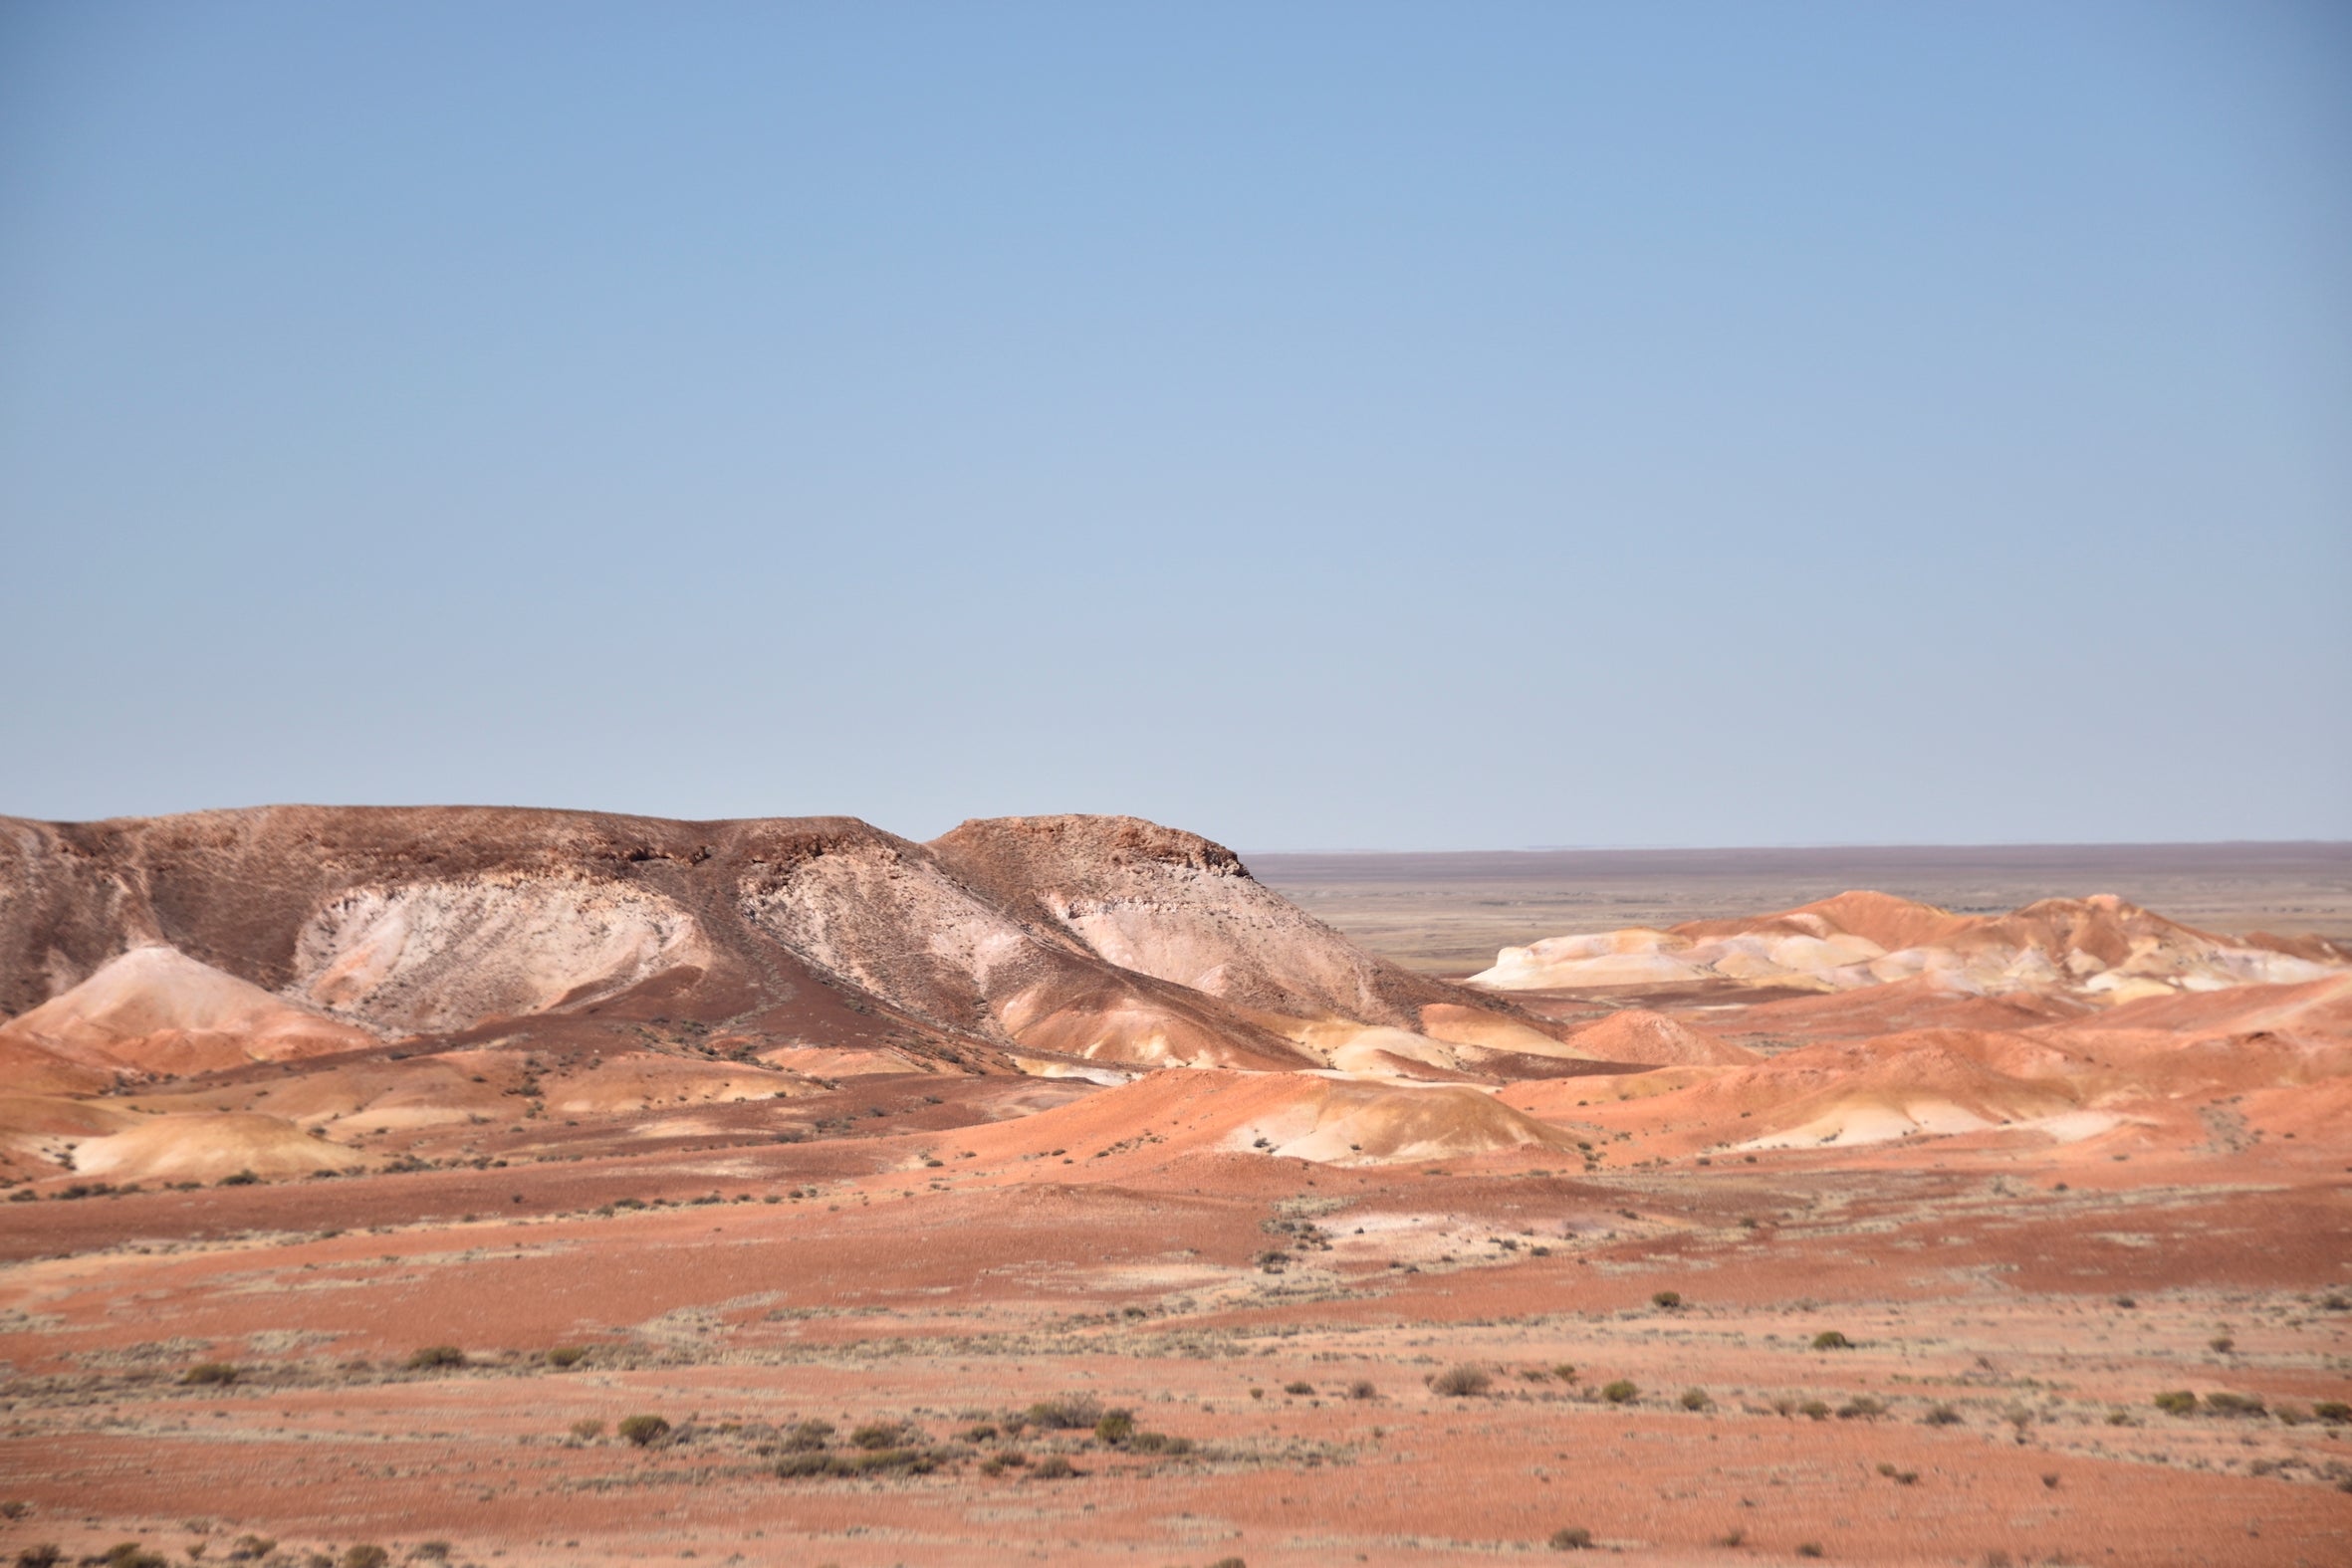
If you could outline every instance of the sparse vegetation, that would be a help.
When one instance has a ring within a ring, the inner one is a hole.
[[[1350,1384],[1347,1393],[1348,1399],[1362,1401],[1377,1398],[1377,1389],[1371,1381],[1359,1378]]]
[[[1683,1304],[1683,1299],[1676,1290],[1665,1289],[1652,1293],[1651,1302],[1655,1307],[1666,1310],[1679,1309]]]
[[[14,1560],[18,1568],[54,1568],[65,1559],[62,1549],[54,1543],[29,1544],[19,1549]]]
[[[588,1350],[584,1347],[572,1346],[555,1347],[547,1352],[546,1359],[550,1365],[560,1369],[568,1369],[582,1362],[588,1356]]]
[[[1887,1409],[1883,1402],[1869,1395],[1858,1395],[1836,1410],[1839,1419],[1875,1419],[1885,1414]]]
[[[1027,1414],[1030,1424],[1050,1430],[1083,1430],[1092,1428],[1102,1418],[1103,1410],[1098,1399],[1091,1394],[1079,1393],[1032,1404]],[[1262,1391],[1254,1390],[1253,1397],[1262,1397]]]
[[[1930,1409],[1923,1418],[1923,1424],[1937,1427],[1960,1425],[1964,1421],[1958,1411],[1949,1404],[1938,1404]]]
[[[1713,1402],[1703,1389],[1695,1388],[1686,1389],[1680,1397],[1679,1403],[1685,1411],[1701,1412],[1711,1408]]]
[[[1082,1474],[1066,1456],[1059,1455],[1052,1455],[1030,1469],[1030,1474],[1041,1479],[1060,1479],[1073,1477]]]
[[[1593,1546],[1593,1536],[1588,1528],[1570,1526],[1555,1530],[1548,1539],[1548,1545],[1555,1550],[1586,1550]]]
[[[2213,1414],[2226,1417],[2252,1418],[2265,1416],[2267,1412],[2264,1400],[2259,1396],[2249,1396],[2218,1391],[2205,1396],[2205,1406]]]
[[[2333,1425],[2352,1423],[2352,1404],[2339,1401],[2322,1401],[2313,1403],[2310,1414],[2319,1421]]]
[[[1288,1395],[1298,1397],[1312,1396],[1315,1392],[1314,1385],[1304,1381],[1294,1381],[1285,1385],[1283,1392]]]
[[[2168,1415],[2183,1416],[2193,1415],[2197,1407],[2197,1396],[2191,1391],[2170,1391],[2157,1394],[2152,1401],[2155,1407]]]
[[[1433,1392],[1441,1396],[1456,1398],[1478,1396],[1488,1392],[1492,1384],[1492,1376],[1485,1368],[1471,1364],[1462,1364],[1448,1369],[1435,1377],[1430,1385]]]
[[[1816,1334],[1811,1341],[1811,1348],[1818,1351],[1845,1349],[1855,1348],[1854,1342],[1838,1330],[1825,1330]]]
[[[666,1419],[657,1415],[641,1414],[627,1417],[621,1420],[615,1429],[618,1436],[633,1446],[643,1448],[651,1446],[671,1434],[671,1425]]]
[[[1797,1408],[1797,1412],[1810,1420],[1819,1421],[1825,1420],[1832,1414],[1831,1407],[1822,1401],[1816,1399],[1802,1402]]]
[[[418,1349],[409,1356],[405,1364],[407,1369],[412,1371],[460,1368],[469,1365],[466,1353],[459,1347],[452,1345],[435,1345]]]
[[[390,1553],[380,1545],[367,1543],[353,1545],[347,1549],[340,1561],[340,1568],[386,1568],[390,1561]]]
[[[1638,1387],[1632,1382],[1625,1380],[1617,1380],[1604,1385],[1600,1391],[1601,1397],[1610,1404],[1620,1405],[1632,1402],[1638,1395]]]
[[[1094,1437],[1104,1444],[1114,1446],[1126,1442],[1135,1435],[1136,1425],[1131,1412],[1123,1409],[1113,1409],[1105,1412],[1092,1429]]]
[[[1919,1477],[1916,1471],[1901,1469],[1892,1463],[1883,1461],[1877,1465],[1877,1472],[1882,1476],[1893,1480],[1899,1485],[1911,1485],[1916,1483]]]
[[[226,1386],[234,1384],[240,1376],[240,1369],[233,1364],[222,1362],[205,1362],[189,1367],[180,1381],[183,1385],[196,1386]]]
[[[591,1442],[601,1437],[606,1424],[600,1419],[587,1418],[573,1422],[569,1430],[572,1437],[581,1442]]]

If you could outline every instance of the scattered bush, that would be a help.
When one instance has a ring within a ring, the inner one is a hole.
[[[1493,1381],[1487,1369],[1471,1364],[1461,1364],[1435,1376],[1431,1384],[1432,1391],[1443,1397],[1470,1397],[1487,1393]]]
[[[605,1424],[601,1419],[588,1418],[574,1422],[569,1429],[572,1437],[584,1443],[593,1441],[600,1437],[604,1430]]]
[[[1915,1484],[1918,1478],[1917,1472],[1899,1469],[1895,1464],[1881,1461],[1877,1466],[1877,1472],[1882,1476],[1895,1480],[1898,1484],[1905,1485]]]
[[[147,1550],[135,1542],[120,1542],[100,1557],[83,1560],[102,1564],[107,1568],[169,1568],[168,1560],[159,1553]]]
[[[1173,1456],[1189,1455],[1194,1451],[1192,1440],[1157,1433],[1139,1432],[1126,1442],[1132,1452],[1143,1454],[1163,1454]]]
[[[1815,1542],[1803,1542],[1796,1547],[1796,1556],[1811,1559],[1818,1559],[1824,1557],[1824,1550],[1820,1544]]]
[[[1962,1424],[1963,1419],[1957,1410],[1949,1404],[1940,1404],[1930,1409],[1923,1419],[1924,1424],[1935,1426],[1952,1426]]]
[[[2210,1348],[2218,1354],[2227,1355],[2234,1349],[2234,1340],[2231,1336],[2224,1335],[2215,1337],[2209,1341]]]
[[[586,1358],[588,1351],[585,1347],[567,1346],[552,1349],[547,1352],[546,1359],[549,1364],[560,1369],[568,1369],[578,1364]]]
[[[461,1348],[451,1345],[437,1345],[420,1348],[412,1353],[405,1364],[408,1370],[427,1370],[465,1367],[469,1360]]]
[[[1313,1385],[1304,1381],[1295,1381],[1285,1385],[1283,1392],[1288,1395],[1298,1397],[1312,1396],[1315,1392]]]
[[[1671,1310],[1680,1308],[1684,1302],[1678,1292],[1670,1289],[1655,1292],[1651,1298],[1652,1304],[1661,1309]]]
[[[1811,1348],[1818,1351],[1826,1350],[1855,1348],[1853,1342],[1839,1331],[1833,1330],[1824,1330],[1814,1336],[1811,1342]]]
[[[2318,1420],[2333,1425],[2352,1423],[2352,1404],[2338,1401],[2323,1401],[2313,1403],[2311,1415]]]
[[[1036,1403],[1029,1409],[1028,1416],[1032,1424],[1051,1430],[1082,1430],[1092,1428],[1102,1417],[1103,1411],[1098,1399],[1093,1394],[1081,1393]],[[1255,1397],[1262,1397],[1262,1391],[1253,1391]]]
[[[1617,1380],[1609,1383],[1600,1389],[1601,1397],[1610,1404],[1622,1405],[1632,1401],[1638,1396],[1638,1388],[1634,1383],[1624,1380]]]
[[[910,1435],[905,1424],[893,1421],[864,1423],[853,1429],[848,1440],[851,1446],[864,1451],[878,1451],[904,1446]]]
[[[665,1419],[657,1415],[641,1415],[625,1417],[617,1425],[616,1432],[618,1436],[633,1446],[640,1448],[648,1447],[670,1434],[671,1426]]]
[[[2267,1414],[2265,1404],[2261,1396],[2244,1396],[2224,1392],[2214,1392],[2206,1396],[2205,1405],[2212,1413],[2227,1417],[2261,1417]]]
[[[187,1370],[180,1381],[185,1385],[196,1386],[226,1386],[236,1383],[241,1370],[233,1364],[221,1362],[207,1362],[194,1365]]]
[[[2168,1415],[2185,1416],[2193,1414],[2197,1407],[2197,1396],[2191,1391],[2170,1391],[2156,1395],[2153,1400],[2155,1407]]]
[[[62,1549],[54,1543],[37,1543],[21,1548],[14,1559],[18,1568],[54,1568],[65,1559]]]
[[[1097,1440],[1107,1445],[1119,1445],[1135,1435],[1135,1422],[1131,1412],[1123,1409],[1112,1409],[1104,1413],[1094,1426],[1093,1433]]]
[[[1582,1527],[1563,1527],[1554,1531],[1548,1539],[1548,1545],[1555,1550],[1583,1550],[1592,1548],[1593,1538],[1590,1530]]]
[[[277,1540],[253,1534],[246,1534],[238,1537],[231,1545],[226,1555],[230,1562],[258,1562],[268,1558],[276,1551]]]
[[[1368,1380],[1359,1379],[1351,1383],[1347,1392],[1347,1397],[1353,1400],[1369,1400],[1377,1397],[1377,1388]]]
[[[1797,1406],[1797,1412],[1814,1421],[1826,1420],[1831,1414],[1831,1408],[1824,1402],[1817,1400],[1808,1400]]]
[[[1696,1412],[1705,1411],[1713,1404],[1704,1390],[1695,1387],[1686,1390],[1680,1397],[1679,1403],[1684,1410]]]
[[[999,1430],[994,1424],[982,1422],[969,1427],[962,1435],[963,1441],[970,1443],[982,1443],[994,1441],[999,1435]]]
[[[386,1568],[390,1561],[390,1553],[382,1546],[370,1543],[352,1545],[343,1555],[340,1568]]]
[[[1881,1401],[1868,1395],[1858,1395],[1837,1410],[1836,1414],[1841,1419],[1873,1419],[1885,1415],[1887,1408]]]
[[[790,1452],[808,1452],[825,1449],[832,1441],[836,1430],[830,1422],[820,1419],[812,1419],[797,1423],[785,1434],[784,1447]]]
[[[798,1478],[830,1473],[836,1461],[832,1456],[822,1451],[806,1451],[786,1454],[777,1463],[777,1474],[784,1478]]]
[[[1074,1477],[1082,1473],[1064,1456],[1052,1455],[1031,1469],[1030,1474],[1042,1479],[1058,1479]]]
[[[1574,1383],[1576,1376],[1576,1369],[1573,1364],[1561,1363],[1553,1366],[1551,1370],[1554,1377],[1564,1383]]]
[[[1238,1556],[1229,1556],[1210,1563],[1209,1568],[1248,1568],[1245,1560]]]
[[[251,1169],[244,1169],[220,1180],[217,1185],[221,1187],[240,1187],[260,1184],[260,1179]]]

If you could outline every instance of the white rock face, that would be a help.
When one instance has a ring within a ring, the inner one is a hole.
[[[708,952],[692,916],[668,900],[642,890],[571,876],[524,876],[520,874],[353,890],[320,909],[298,938],[294,979],[286,994],[389,1033],[436,1032],[602,999],[676,966],[708,964]]]

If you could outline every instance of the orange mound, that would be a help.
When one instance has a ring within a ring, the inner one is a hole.
[[[27,1044],[64,1060],[117,1073],[149,1076],[211,1071],[259,1060],[277,1061],[365,1049],[379,1042],[365,1030],[298,1008],[254,986],[163,946],[144,946],[120,955],[73,988],[0,1026],[0,1040]]]
[[[274,1116],[235,1112],[146,1118],[120,1132],[84,1140],[74,1149],[75,1172],[113,1182],[171,1180],[213,1181],[248,1170],[265,1179],[301,1177],[317,1172],[362,1169],[381,1164],[380,1158],[309,1135],[291,1123]]]
[[[1739,1065],[1763,1060],[1758,1053],[1668,1015],[1643,1008],[1626,1008],[1573,1032],[1569,1041],[1574,1047],[1598,1059],[1659,1066]]]

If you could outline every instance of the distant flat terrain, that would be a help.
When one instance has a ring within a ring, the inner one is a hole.
[[[2352,937],[2352,842],[2248,843],[2211,844],[1488,851],[1431,853],[1252,853],[1244,859],[1259,878],[1382,957],[1426,972],[1465,973],[1489,966],[1499,948],[1547,936],[1753,914],[1789,907],[1854,888],[1883,891],[1965,913],[1997,913],[2042,898],[2110,892],[2189,924],[2230,934],[2250,931]]]

